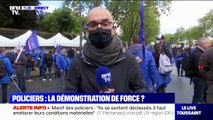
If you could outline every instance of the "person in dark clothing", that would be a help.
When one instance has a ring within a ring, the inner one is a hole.
[[[21,52],[20,57],[16,60],[18,61],[13,62],[15,63],[15,72],[17,76],[18,80],[18,85],[21,91],[24,92],[26,91],[26,87],[25,82],[24,75],[26,68],[27,59],[24,52]],[[18,55],[20,51],[21,50],[17,47],[16,46],[15,50],[18,58]]]
[[[43,62],[44,70],[44,74],[43,81],[46,81],[46,77],[47,73],[46,74],[48,68],[49,77],[49,81],[53,80],[51,78],[51,72],[53,61],[52,52],[48,50],[46,50],[46,54],[45,52]]]
[[[67,53],[67,57],[68,65],[70,68],[70,65],[72,62],[72,60],[75,55],[75,53],[73,49],[71,48],[69,49],[68,49]],[[69,68],[68,68],[68,69],[69,69]]]
[[[32,69],[34,65],[34,60],[32,59],[32,55],[30,54],[26,54],[27,61],[26,65],[25,78],[25,79],[30,82],[33,81],[29,78],[31,77]]]
[[[168,74],[164,75],[159,73],[159,69],[158,72],[158,78],[159,76],[158,80],[159,78],[158,82],[158,86],[159,86],[157,90],[155,91],[158,93],[163,93],[167,92],[165,91],[167,86],[171,80],[170,74]],[[156,43],[154,46],[154,50],[153,55],[156,65],[157,70],[159,67],[159,63],[160,55],[162,52],[160,50],[160,44]]]
[[[161,35],[157,37],[158,42],[159,40],[160,48],[160,52],[165,54],[166,56],[167,54],[167,58],[168,56],[172,64],[172,58],[173,54],[170,46],[165,40],[164,36],[162,35]]]
[[[182,47],[178,48],[178,49],[175,55],[176,60],[176,64],[177,72],[178,76],[181,76],[182,78],[183,74],[183,69],[181,68],[183,60],[184,50],[183,52],[183,47]],[[181,73],[180,74],[180,72],[181,72]]]
[[[75,51],[71,48],[69,49],[68,49],[67,53],[67,57],[73,58],[75,55]]]
[[[2,89],[1,87],[2,93],[2,101],[0,102],[5,103],[9,102],[8,101],[7,98],[8,100],[8,84],[10,84],[10,76],[12,76],[14,72],[12,66],[11,62],[10,61],[5,55],[5,48],[0,48],[0,59],[2,60],[2,64],[0,64],[4,66],[1,66],[1,70],[3,67],[5,75],[1,76],[0,77],[0,82]]]
[[[186,72],[188,68],[187,67],[188,61],[187,61],[189,57],[188,49],[186,47],[183,52],[183,58],[181,70],[183,71],[181,75],[182,76],[183,76],[183,72],[185,72],[185,77],[188,77],[187,72]]]
[[[101,86],[96,82],[96,71],[99,67],[104,66],[109,68],[111,72],[112,77],[111,84],[107,90],[106,93],[121,92],[146,92],[147,90],[146,86],[142,77],[140,73],[139,67],[134,56],[123,52],[123,46],[121,40],[111,32],[116,29],[115,28],[112,23],[113,23],[113,19],[111,13],[107,9],[100,7],[95,7],[88,13],[87,20],[87,32],[89,32],[88,41],[84,46],[82,52],[82,56],[77,55],[73,58],[72,62],[68,71],[68,75],[66,80],[65,89],[70,92],[106,92],[101,90]]]
[[[192,71],[192,81],[194,85],[194,93],[192,103],[203,103],[205,100],[204,96],[206,95],[207,86],[205,81],[201,74],[200,73],[198,67],[199,67],[199,63],[201,56],[206,49],[210,47],[211,43],[210,45],[210,40],[206,38],[203,37],[199,39],[197,43],[198,44],[194,52],[190,56],[190,71]]]
[[[60,78],[60,71],[58,67],[57,68],[56,59],[58,57],[59,53],[58,51],[53,52],[55,53],[53,56],[53,66],[55,73],[55,78]]]
[[[6,50],[6,55],[9,59],[10,60],[12,65],[14,64],[16,57],[15,53],[9,50]]]
[[[208,49],[202,54],[199,65],[199,70],[201,74],[204,78],[206,81],[208,86],[208,90],[207,94],[206,103],[211,103],[212,105],[213,101],[213,47],[212,47]]]
[[[156,62],[156,67],[158,68],[159,67],[159,63],[160,51],[160,44],[157,43],[154,45],[154,49],[153,56]]]

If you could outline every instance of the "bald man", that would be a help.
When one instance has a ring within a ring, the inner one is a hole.
[[[213,101],[213,55],[212,57],[213,53],[213,47],[212,47],[208,49],[202,54],[199,65],[200,65],[199,70],[201,74],[204,78],[207,83],[208,89],[206,101],[206,103],[211,103],[212,105]]]
[[[111,14],[107,9],[100,7],[96,7],[89,11],[87,18],[87,25],[88,39],[87,43],[83,47],[82,56],[75,56],[73,59],[68,71],[65,88],[67,91],[74,92],[131,92],[129,91],[138,92],[146,92],[146,86],[139,71],[139,67],[134,57],[133,56],[123,52],[123,46],[121,41],[118,37],[114,35],[115,28],[113,24],[113,18]],[[106,91],[102,90],[96,79],[96,73],[97,69],[103,66],[109,68],[111,73],[111,84],[108,86]]]
[[[204,51],[211,46],[210,41],[208,38],[202,37],[197,41],[197,46],[195,50],[190,56],[190,71],[192,78],[192,79],[194,86],[194,93],[192,103],[202,103],[206,101],[205,97],[206,95],[207,86],[205,80],[201,74],[199,70],[199,62]]]

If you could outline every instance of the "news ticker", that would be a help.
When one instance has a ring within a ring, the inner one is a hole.
[[[18,11],[23,10],[48,10],[49,7],[47,6],[9,6],[9,10],[11,10],[13,16],[14,15],[20,15],[20,12]]]
[[[14,116],[23,116],[27,115],[29,116],[33,115],[34,116],[41,115],[45,117],[50,116],[54,116],[58,115],[63,117],[72,115],[73,119],[81,117],[87,118],[89,116],[94,116],[90,118],[92,119],[95,117],[102,116],[106,116],[105,118],[109,119],[113,119],[113,116],[124,118],[130,120],[134,118],[134,120],[138,120],[142,117],[146,120],[146,119],[159,120],[166,120],[164,119],[173,120],[212,120],[213,118],[212,104],[175,104],[175,98],[174,93],[167,93],[163,94],[151,93],[105,93],[10,93],[10,105],[13,107],[10,107],[11,115]]]

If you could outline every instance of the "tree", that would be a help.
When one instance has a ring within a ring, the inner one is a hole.
[[[176,42],[174,38],[174,34],[164,34],[165,39],[168,43],[175,44]]]
[[[69,9],[65,8],[61,9],[58,9],[53,11],[53,13],[49,13],[45,15],[42,21],[42,23],[41,23],[45,30],[51,32],[70,32],[74,30],[75,30],[77,22],[77,19],[73,12]]]
[[[182,27],[176,29],[176,33],[174,35],[175,40],[176,38],[176,43],[180,42],[179,41],[184,39],[185,38],[184,35],[185,29]]]
[[[64,6],[62,7],[70,8],[76,13],[80,13],[80,9],[81,9],[82,9],[82,13],[87,13],[88,11],[89,10],[93,8],[93,7],[102,6],[102,5],[104,6],[108,6],[109,1],[107,0],[64,0]],[[80,4],[82,5],[81,8],[80,8]]]
[[[193,40],[197,40],[201,37],[203,36],[204,32],[201,26],[194,26],[190,28],[185,31],[185,36],[188,41],[189,45],[190,43],[191,45]]]
[[[205,32],[205,34],[204,32],[205,36],[209,36],[213,37],[213,9],[211,10],[210,11],[210,12],[206,14],[203,18],[199,19],[198,21],[200,25]]]
[[[120,35],[123,39],[129,43],[131,39],[133,34],[139,34],[140,21],[140,17],[139,12],[141,1],[135,0],[130,1],[124,0],[113,0],[109,1],[107,0],[93,1],[87,0],[89,1],[81,1],[83,11],[86,12],[95,6],[105,6],[111,12],[114,19],[115,24],[121,29],[121,35]],[[170,4],[171,0],[166,0],[168,1],[144,1],[146,2],[145,13],[145,21],[144,21],[146,41],[150,42],[155,40],[155,36],[159,33],[159,21],[158,16],[159,18],[160,14],[165,14],[168,10],[169,12]],[[80,1],[71,0],[67,5],[71,7],[74,11],[78,13],[79,11],[79,7]]]
[[[17,0],[1,0],[0,3],[0,27],[18,28],[23,29],[34,29],[36,25],[37,15],[36,16],[36,11],[32,10],[33,11],[25,10],[27,11],[20,10],[20,15],[12,15],[12,13],[9,8],[9,6],[35,6],[39,5],[39,1],[37,0],[21,0],[23,1]]]
[[[193,40],[197,40],[198,39],[202,36],[203,36],[204,32],[202,27],[200,26],[194,26],[187,29],[183,29],[185,28],[181,27],[177,29],[175,34],[174,35],[174,39],[178,40],[175,42],[177,43],[181,40],[187,40],[187,44],[192,44]]]
[[[139,12],[140,4],[137,4],[135,3],[131,5],[127,5],[130,7],[130,6],[132,7],[132,11],[129,11],[129,16],[126,16],[126,17],[123,21],[120,26],[121,28],[122,33],[121,36],[123,40],[128,41],[128,44],[130,44],[132,36],[136,34],[139,35],[140,25],[140,16]],[[157,15],[154,10],[151,6],[146,6],[144,10],[145,11],[144,18],[144,29],[145,33],[146,43],[151,43],[149,42],[155,41],[155,37],[159,32],[159,27],[160,23],[158,18]]]

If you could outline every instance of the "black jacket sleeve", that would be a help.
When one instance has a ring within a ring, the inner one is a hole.
[[[128,73],[130,77],[129,85],[131,90],[134,92],[147,92],[147,88],[143,78],[143,76],[140,71],[139,67],[135,59],[133,58],[135,57],[131,57],[131,63],[128,65],[130,66],[129,69],[129,73]]]
[[[204,80],[213,80],[213,69],[210,65],[211,63],[210,62],[211,60],[210,55],[212,55],[208,53],[210,52],[205,51],[202,55],[200,60],[199,63],[199,68],[198,66],[200,74],[206,79]]]
[[[81,80],[80,76],[80,72],[78,68],[80,67],[76,65],[80,65],[76,62],[78,62],[76,58],[74,58],[72,62],[69,67],[69,68],[65,81],[65,88],[66,92],[80,92],[80,84]]]
[[[17,62],[17,65],[25,65],[27,62],[27,57],[23,54],[25,53],[21,53],[19,58]]]

